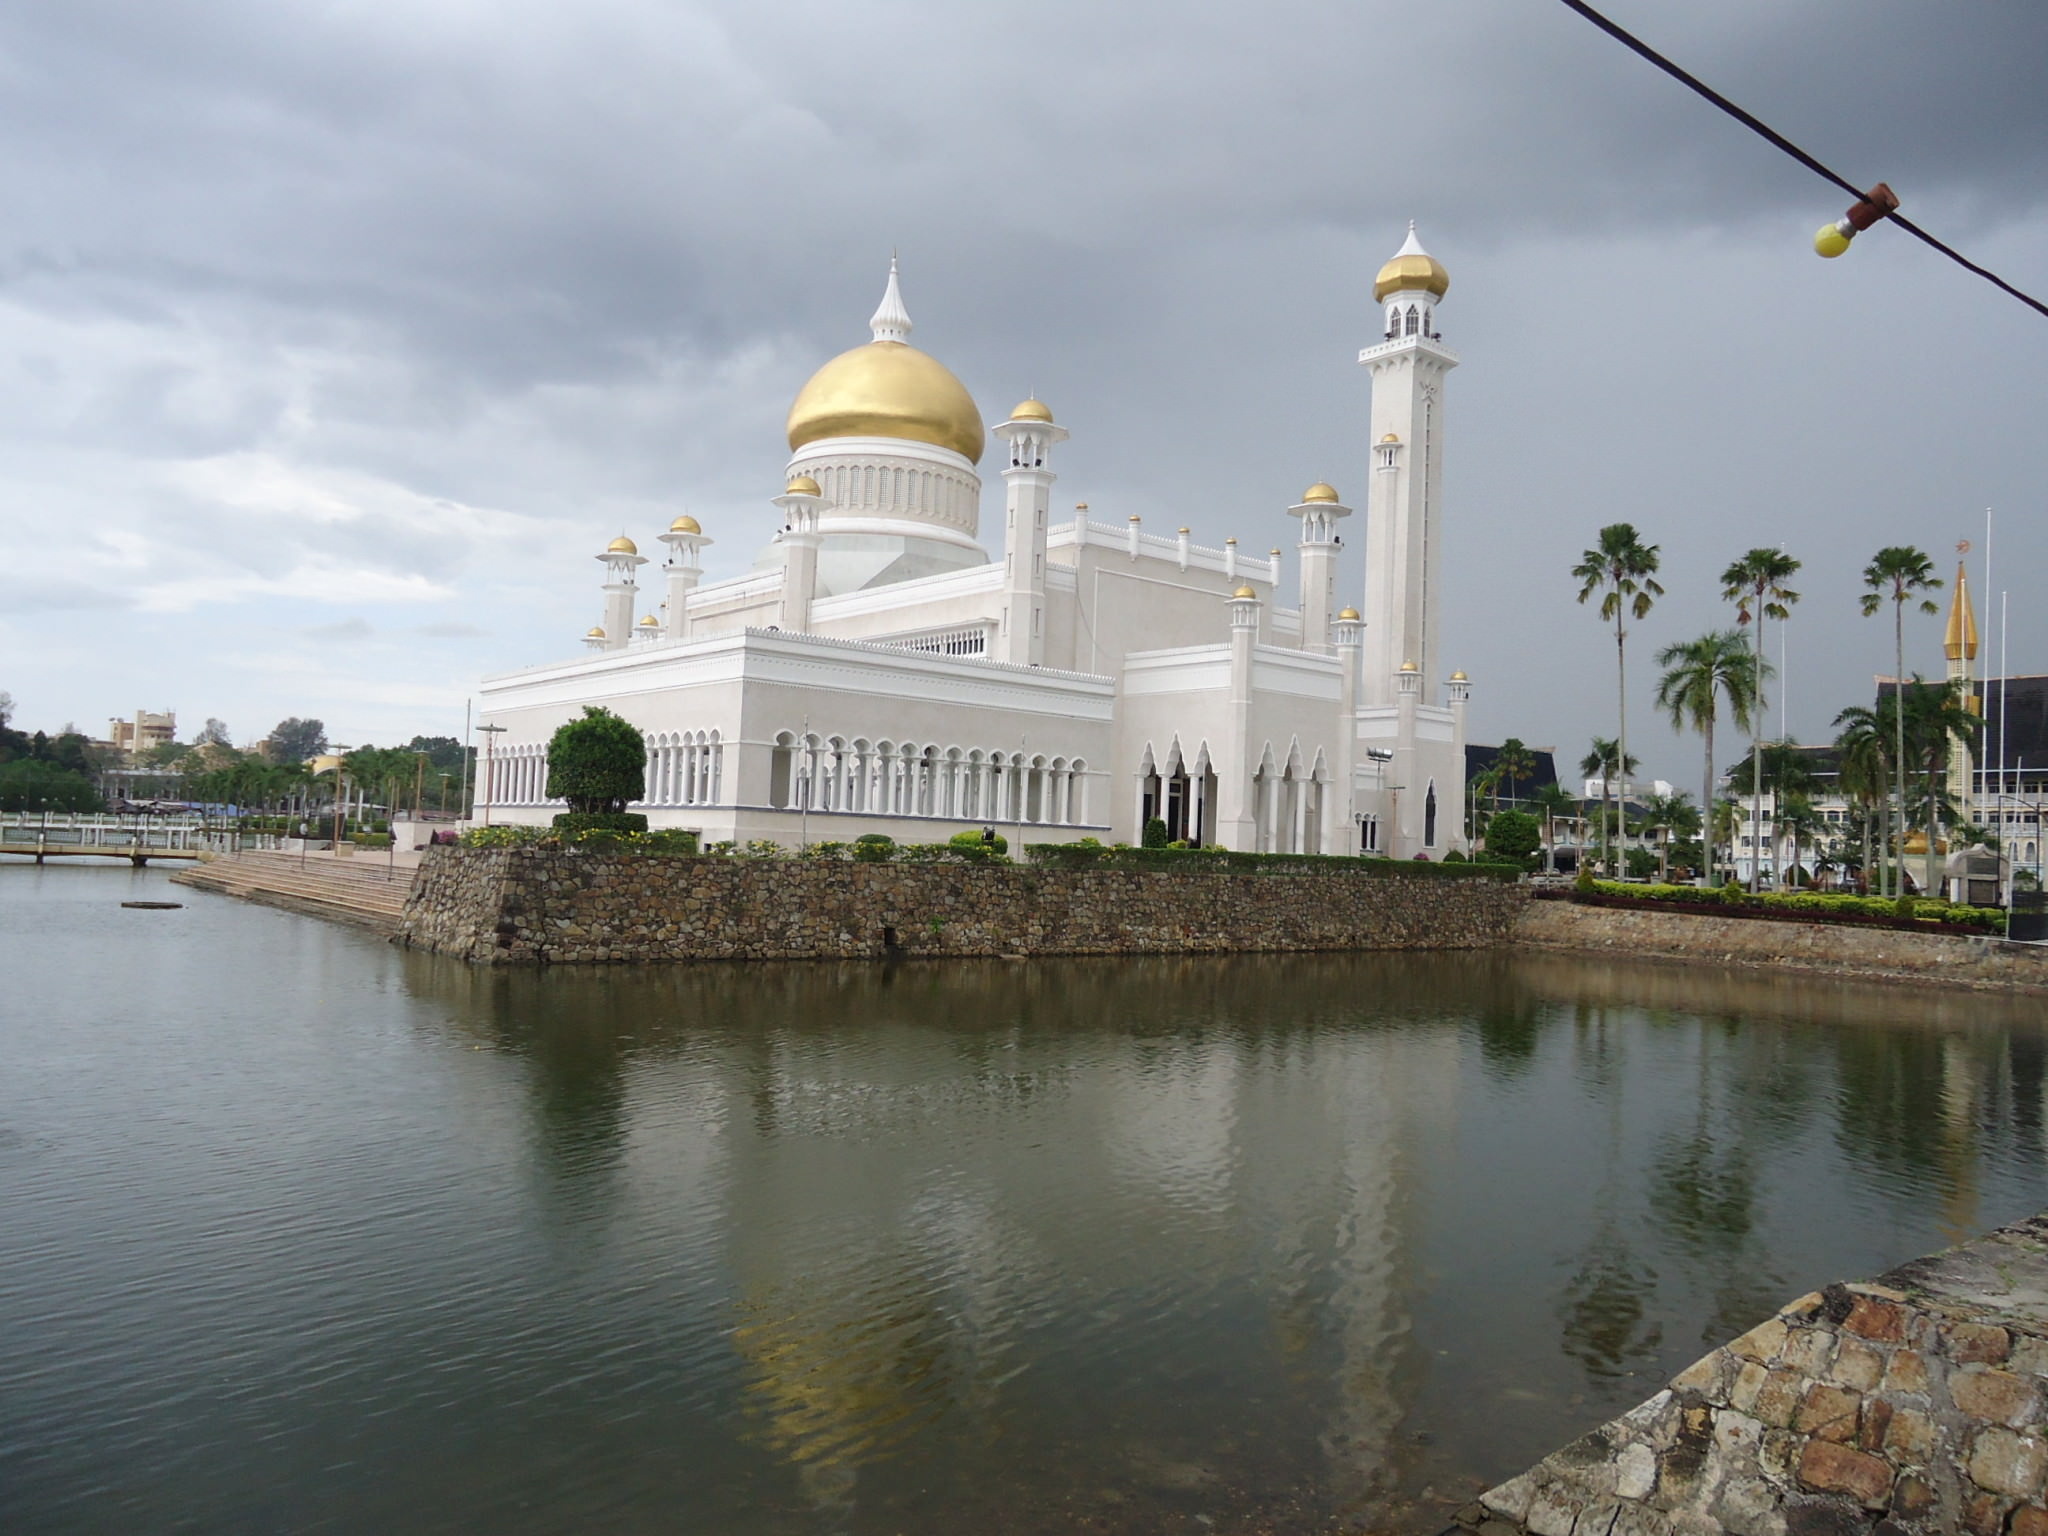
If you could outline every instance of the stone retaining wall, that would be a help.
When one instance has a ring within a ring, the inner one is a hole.
[[[1592,906],[1546,899],[1529,903],[1514,931],[1515,942],[1538,948],[1793,969],[1847,977],[1931,982],[1952,985],[2048,991],[2048,946],[2016,945],[2000,939],[1811,923],[1780,922]]]
[[[635,856],[556,849],[430,849],[405,910],[400,942],[482,963],[564,963],[819,958],[1480,948],[1505,943],[1528,900],[1526,888],[1482,878],[1415,878],[1347,872],[1228,874],[1199,871],[1060,871],[1011,866],[915,865]]]
[[[1806,1296],[1678,1375],[1663,1392],[1483,1496],[1458,1525],[1486,1536],[1833,1536],[2048,1536],[2048,1215],[1997,1231],[1973,1244],[1903,1266],[1871,1284],[1837,1285]]]

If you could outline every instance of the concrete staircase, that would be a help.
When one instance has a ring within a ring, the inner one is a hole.
[[[309,853],[302,862],[297,853],[245,852],[237,855],[212,858],[170,877],[174,882],[318,916],[354,923],[389,936],[398,931],[408,893],[418,870],[415,862],[400,859],[393,867],[382,854],[368,853],[352,858],[339,858],[328,852]]]

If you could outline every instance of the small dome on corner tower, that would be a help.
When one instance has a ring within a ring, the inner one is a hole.
[[[1406,241],[1397,253],[1378,272],[1374,285],[1374,301],[1382,301],[1391,293],[1402,291],[1426,291],[1441,299],[1447,292],[1449,284],[1447,269],[1421,247],[1414,224],[1411,220]]]

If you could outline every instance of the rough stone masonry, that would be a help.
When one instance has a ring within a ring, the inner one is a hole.
[[[1963,1247],[1909,1263],[1869,1284],[1835,1285],[1800,1298],[1754,1329],[1687,1368],[1656,1396],[1482,1496],[1458,1521],[1479,1536],[1712,1536],[2048,1536],[2048,1214],[1997,1231]]]
[[[1172,954],[1359,949],[1482,949],[1506,942],[1527,899],[1526,888],[1482,877],[1417,879],[1358,871],[1239,874],[1205,871],[1054,870],[1013,866],[863,864],[831,860],[665,858],[564,849],[433,849],[412,888],[400,941],[480,963],[591,963],[909,956]]]

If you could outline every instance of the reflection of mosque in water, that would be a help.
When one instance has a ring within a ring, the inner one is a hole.
[[[754,1120],[724,1126],[730,1253],[741,1317],[735,1331],[762,1436],[796,1465],[812,1498],[828,1507],[849,1497],[858,1468],[944,1421],[947,1436],[1005,1436],[1010,1384],[1024,1402],[1056,1396],[1072,1442],[1113,1434],[1113,1413],[1086,1400],[1085,1362],[1143,1339],[1149,1349],[1191,1312],[1257,1325],[1253,1341],[1210,1337],[1163,1349],[1197,1376],[1250,1347],[1252,1373],[1320,1377],[1323,1423],[1299,1426],[1326,1454],[1317,1481],[1363,1497],[1377,1485],[1401,1418],[1410,1374],[1408,1204],[1426,1127],[1448,1120],[1459,1049],[1456,1034],[1365,1033],[1306,1044],[1226,1028],[1089,1037],[1085,1070],[1075,1071],[1073,1036],[1042,1032],[1043,1018],[961,1040],[954,1072],[934,1075],[928,1054],[869,1036],[855,1046],[825,1033],[778,1039],[747,1086]],[[1174,1449],[1172,1383],[1160,1380],[1154,1426],[1108,1451],[1178,1467],[1206,1457],[1199,1440]],[[1103,1018],[1085,998],[1043,999],[1078,1022]]]
[[[1273,965],[1203,968],[1203,1015],[1187,1018],[1174,964],[1075,966],[1049,985],[1016,968],[956,966],[947,977],[866,969],[696,970],[640,980],[633,1011],[651,1018],[737,1017],[791,1022],[662,1039],[690,1065],[689,1112],[651,1120],[622,1113],[634,1070],[600,1071],[579,1048],[536,1050],[535,1065],[574,1071],[572,1084],[535,1083],[542,1153],[572,1178],[616,1181],[607,1199],[639,1208],[662,1199],[697,1222],[670,1241],[720,1245],[752,1437],[793,1468],[811,1508],[849,1510],[856,1484],[915,1437],[1022,1445],[1054,1425],[1076,1459],[1137,1460],[1167,1480],[1213,1458],[1214,1425],[1269,1390],[1304,1481],[1359,1499],[1380,1487],[1419,1365],[1409,1335],[1416,1160],[1453,1118],[1459,1034],[1356,1027],[1359,1009],[1346,990],[1301,985],[1317,964],[1293,958],[1283,1006]],[[549,1011],[559,1017],[618,1017],[611,978],[548,977]],[[1155,1354],[1170,1378],[1106,1384],[1100,1362]],[[449,981],[504,996],[537,980],[469,973]],[[567,1134],[560,1113],[578,1101],[597,1107],[588,1135]],[[1278,1404],[1281,1377],[1290,1398],[1316,1401],[1315,1423]],[[803,1020],[863,1018],[858,1034]]]
[[[662,972],[486,973],[415,955],[416,980],[528,1062],[541,1183],[692,1272],[689,1329],[723,1365],[749,1454],[766,1457],[813,1515],[847,1518],[955,1477],[954,1508],[1038,1496],[1050,1475],[1069,1488],[1196,1487],[1215,1477],[1275,1478],[1349,1510],[1416,1486],[1412,1430],[1447,1392],[1483,1419],[1515,1384],[1466,1358],[1457,1380],[1432,1380],[1416,1326],[1440,1327],[1445,1301],[1425,1250],[1474,1206],[1446,1165],[1512,1147],[1474,1111],[1476,1082],[1542,1091],[1559,1117],[1530,1162],[1488,1175],[1542,1229],[1515,1303],[1555,1332],[1516,1345],[1523,1368],[1565,1363],[1596,1396],[1693,1349],[1701,1326],[1724,1338],[1791,1294],[1777,1184],[1795,1157],[1801,1179],[1826,1164],[1830,1196],[1924,1209],[1923,1189],[1958,1231],[2012,1214],[1977,1203],[2011,1157],[2043,1167],[2044,1051],[2035,1021],[1981,997],[1929,998],[1911,1026],[1873,1022],[1884,991],[1809,988],[1788,1008],[1782,979],[1653,967],[1625,975],[1550,956],[1432,968],[1395,955],[1032,965],[705,967]],[[1452,1276],[1452,1307],[1502,1294]]]

